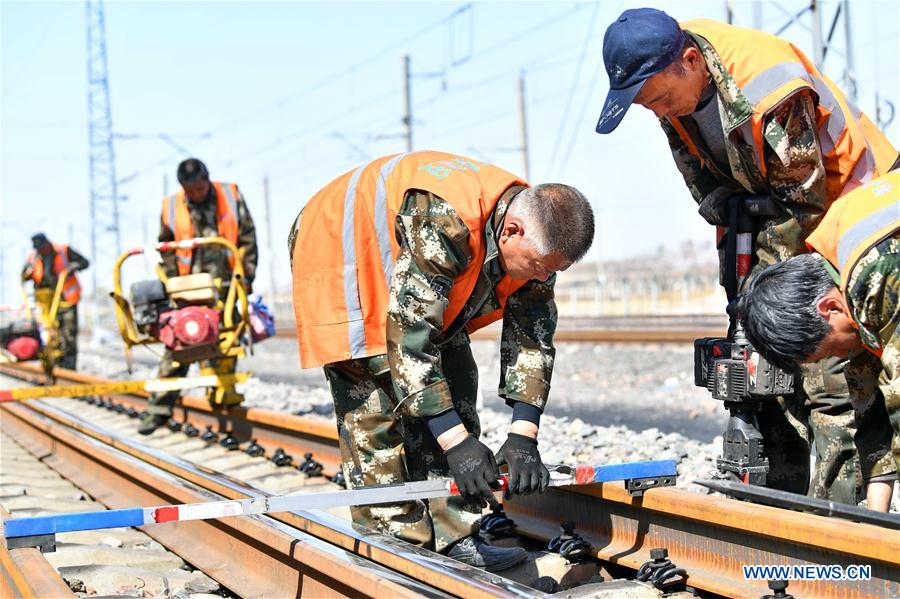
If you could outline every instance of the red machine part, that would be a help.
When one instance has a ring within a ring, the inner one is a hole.
[[[8,342],[5,349],[19,361],[25,361],[35,359],[38,355],[40,348],[40,341],[34,337],[26,336],[21,336]]]
[[[178,350],[203,345],[216,343],[218,339],[220,315],[219,311],[203,306],[188,306],[181,309],[166,311],[160,315],[159,339],[170,349]]]

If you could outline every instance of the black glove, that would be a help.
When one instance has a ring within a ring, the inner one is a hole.
[[[511,494],[528,494],[538,491],[542,492],[546,490],[550,479],[549,471],[543,464],[539,453],[537,440],[527,436],[514,433],[509,433],[506,441],[501,447],[496,456],[497,465],[507,464],[509,468],[509,481],[506,495],[507,499]]]
[[[498,468],[494,456],[489,448],[475,437],[470,435],[463,441],[446,451],[446,457],[450,470],[463,498],[470,503],[484,507],[489,503],[496,506],[497,502],[493,495],[493,490],[500,487]]]

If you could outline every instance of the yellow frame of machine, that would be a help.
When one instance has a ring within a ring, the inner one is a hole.
[[[191,238],[177,242],[159,242],[151,248],[159,253],[184,249],[192,249],[203,246],[220,245],[227,249],[235,258],[228,292],[223,306],[221,300],[217,300],[216,307],[222,310],[223,325],[219,334],[218,347],[222,359],[234,359],[245,356],[244,349],[240,344],[241,336],[246,332],[249,325],[247,293],[242,283],[244,276],[242,256],[234,244],[222,237]],[[132,348],[137,345],[146,345],[162,342],[157,338],[139,333],[134,322],[131,305],[122,293],[121,278],[122,264],[130,257],[146,253],[151,247],[139,247],[122,253],[115,263],[113,274],[113,290],[110,294],[115,303],[118,326],[122,338],[125,344],[126,360],[130,372]],[[234,312],[236,303],[239,303],[241,314],[246,315],[235,323]],[[164,284],[168,281],[168,277],[158,265],[157,274]]]

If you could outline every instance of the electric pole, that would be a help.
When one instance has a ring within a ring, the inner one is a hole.
[[[521,149],[524,171],[524,176],[526,181],[530,181],[530,166],[528,140],[525,94],[525,82],[524,73],[520,73],[518,84],[518,98],[520,122],[521,144]]]
[[[118,195],[113,144],[107,58],[105,39],[105,23],[103,2],[96,0],[86,0],[87,36],[88,120],[89,136],[89,171],[91,190],[91,240],[93,297],[96,302],[99,296],[98,274],[107,272],[110,265],[101,260],[101,255],[117,257],[121,252],[118,205]]]
[[[413,146],[413,134],[411,92],[411,71],[410,64],[411,60],[409,55],[404,55],[403,60],[404,84],[404,100],[405,114],[403,120],[405,127],[405,132],[407,152],[412,152]]]
[[[821,17],[819,5],[817,0],[811,0],[809,9],[811,17],[811,28],[813,48],[813,60],[817,68],[821,71],[823,70],[825,51],[822,38],[821,25]]]
[[[843,16],[845,35],[845,70],[844,75],[846,91],[852,102],[857,103],[857,85],[855,69],[853,45],[851,33],[850,14],[850,4],[849,0],[842,0]]]
[[[275,256],[273,245],[272,230],[271,226],[272,216],[270,203],[269,184],[269,178],[267,173],[263,180],[263,191],[266,220],[266,230],[267,248],[269,257],[270,295],[270,301],[274,303],[276,296]]]

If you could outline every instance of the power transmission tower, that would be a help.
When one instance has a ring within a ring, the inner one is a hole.
[[[725,0],[726,19],[729,23],[764,30],[764,10],[781,16],[774,17],[784,21],[778,28],[770,32],[779,37],[788,30],[797,28],[805,30],[810,35],[812,48],[811,57],[819,71],[835,73],[833,77],[852,102],[857,102],[857,86],[850,17],[850,0],[839,0],[833,3],[833,9],[827,11],[823,9],[821,0],[806,0],[799,2],[772,1],[768,2],[738,3],[733,0]],[[835,65],[833,60],[828,60],[832,55],[842,59],[842,64]],[[823,18],[828,26],[823,38]],[[752,14],[748,15],[745,10],[748,6],[752,7]],[[843,38],[842,43],[838,45],[838,38]]]
[[[101,0],[86,0],[87,31],[88,122],[89,132],[89,169],[91,192],[91,241],[93,294],[95,301],[99,296],[98,273],[105,273],[112,264],[100,258],[116,258],[121,252],[118,205],[119,200],[116,180],[106,46],[104,8]]]

